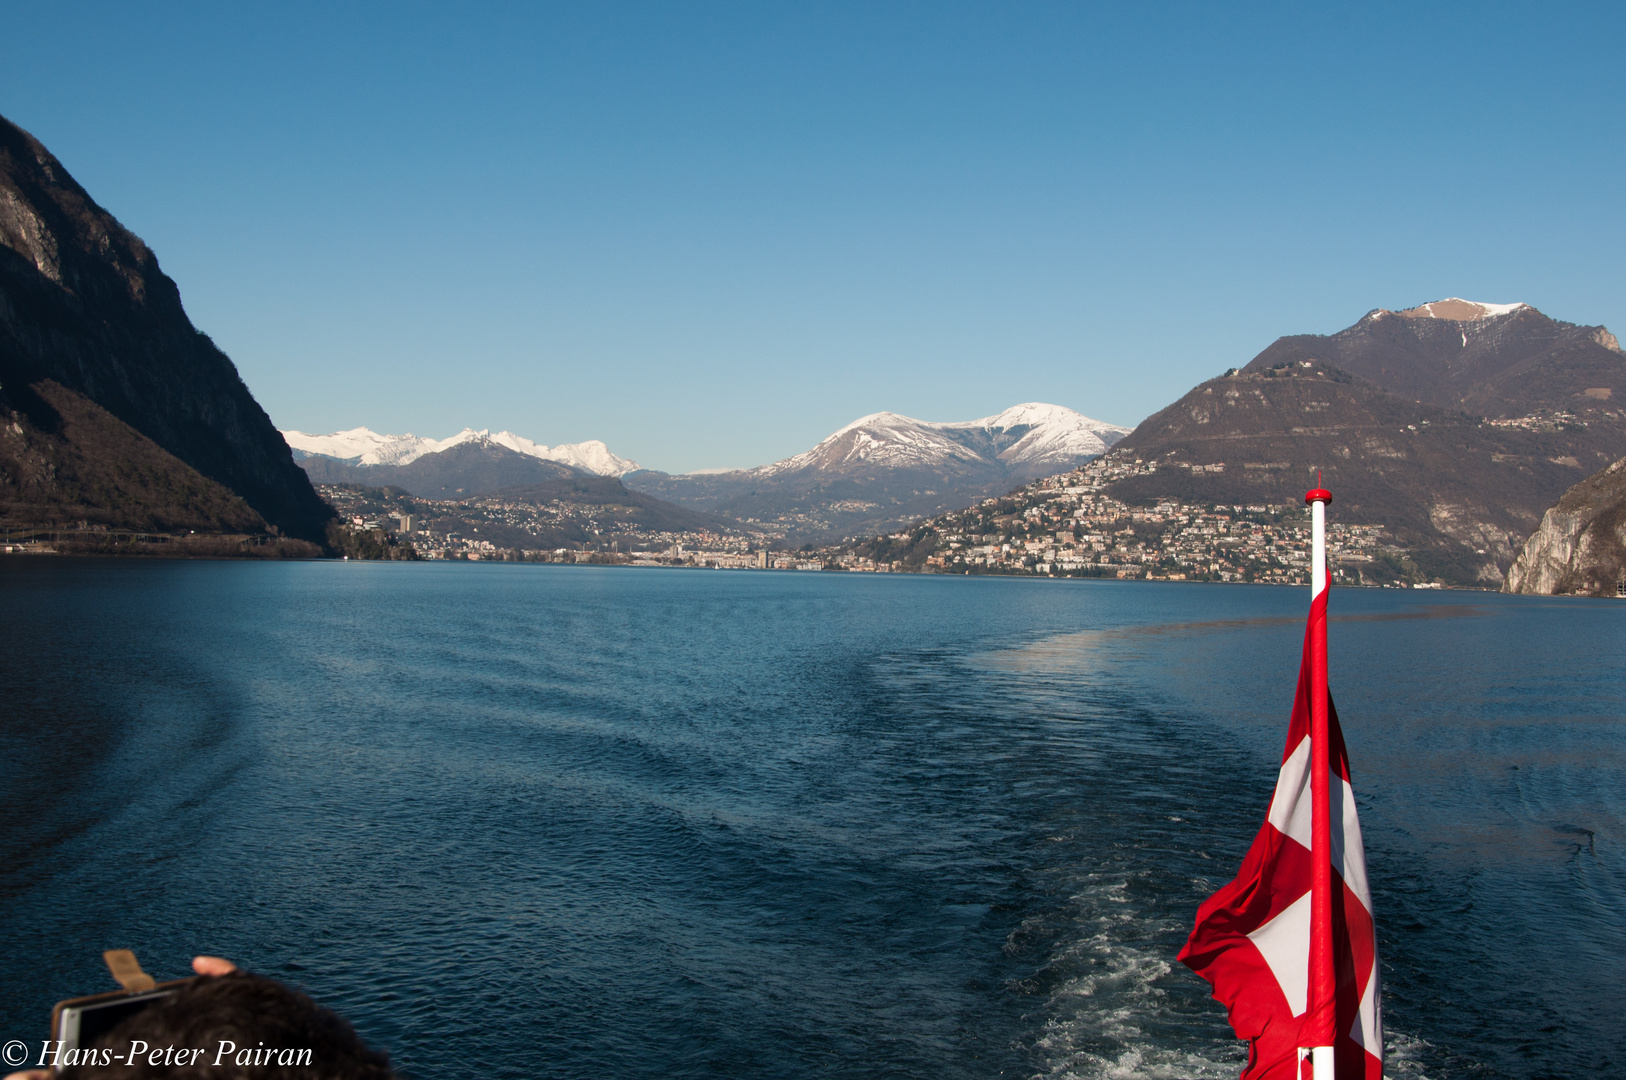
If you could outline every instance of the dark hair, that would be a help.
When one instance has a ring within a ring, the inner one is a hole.
[[[384,1053],[366,1047],[346,1020],[298,991],[265,977],[240,972],[199,978],[174,995],[122,1022],[98,1042],[94,1061],[68,1067],[62,1075],[70,1080],[131,1080],[153,1078],[183,1080],[397,1080]]]

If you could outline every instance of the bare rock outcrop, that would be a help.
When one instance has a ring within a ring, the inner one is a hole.
[[[1527,541],[1508,572],[1503,592],[1541,595],[1615,596],[1626,576],[1626,457],[1571,487],[1544,516],[1541,526]]]

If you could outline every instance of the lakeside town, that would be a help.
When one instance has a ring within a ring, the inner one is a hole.
[[[924,520],[891,534],[785,551],[771,535],[750,531],[650,530],[618,517],[613,509],[560,501],[539,504],[492,498],[439,502],[345,485],[320,485],[320,492],[339,512],[352,536],[371,544],[371,557],[707,568],[894,573],[901,572],[1293,584],[1308,582],[1311,525],[1305,507],[1279,504],[1188,504],[1167,498],[1149,506],[1131,506],[1105,493],[1113,482],[1157,471],[1157,464],[1112,455],[953,513]],[[1328,523],[1328,568],[1338,584],[1434,587],[1377,524]]]

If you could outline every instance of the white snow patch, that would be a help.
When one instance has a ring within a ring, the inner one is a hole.
[[[1494,317],[1512,313],[1528,306],[1522,302],[1507,304],[1496,304],[1481,302],[1469,302],[1475,303],[1486,312],[1485,317]]]
[[[1473,320],[1497,317],[1509,314],[1529,306],[1522,302],[1507,304],[1500,304],[1470,301],[1457,297],[1449,297],[1442,300],[1421,305],[1406,312],[1416,317],[1443,318],[1461,320],[1461,315],[1442,313],[1446,311],[1459,310],[1454,307],[1459,304],[1477,311],[1468,317]]]

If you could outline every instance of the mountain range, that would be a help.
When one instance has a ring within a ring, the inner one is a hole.
[[[1056,405],[1024,404],[975,421],[933,423],[885,412],[859,418],[803,453],[753,469],[674,475],[636,468],[604,450],[595,460],[613,463],[626,487],[796,544],[883,533],[1107,454],[1156,464],[1112,485],[1111,495],[1133,505],[1172,497],[1188,503],[1295,504],[1317,471],[1337,494],[1337,515],[1345,521],[1379,525],[1431,575],[1456,583],[1498,584],[1544,513],[1576,480],[1626,454],[1626,410],[1612,399],[1626,372],[1626,357],[1607,328],[1556,321],[1526,303],[1497,304],[1450,298],[1399,310],[1374,309],[1342,332],[1283,336],[1246,363],[1200,385],[1129,432]],[[441,444],[363,432],[324,437],[289,435],[304,448],[346,453],[356,464],[306,457],[302,462],[314,477],[336,479],[366,474],[422,495],[453,497],[565,468],[570,456],[512,436],[468,431]],[[392,453],[407,464],[385,481],[382,462]],[[456,464],[446,455],[461,450],[469,458]]]
[[[296,457],[319,456],[358,466],[405,466],[429,454],[442,453],[455,447],[470,443],[501,447],[522,455],[559,463],[585,473],[606,476],[618,476],[641,468],[637,463],[614,455],[603,442],[595,440],[549,447],[506,431],[493,434],[487,429],[478,430],[467,428],[443,441],[411,435],[380,435],[364,426],[328,435],[314,435],[287,429],[281,433]]]
[[[801,541],[889,527],[1096,458],[1129,431],[1060,406],[1028,403],[976,421],[932,423],[884,411],[858,419],[803,453],[754,469],[675,475],[640,469],[637,463],[614,455],[600,440],[550,447],[507,432],[467,429],[446,440],[378,434],[364,427],[328,435],[282,432],[313,481],[397,487],[421,498],[458,499],[491,494],[525,485],[545,485],[583,474],[620,478],[628,490],[760,532]]]
[[[324,435],[276,431],[226,356],[186,317],[178,289],[148,247],[91,198],[36,139],[0,118],[0,523],[9,529],[60,528],[279,535],[323,543],[334,517],[310,480],[399,487],[423,498],[452,499],[523,489],[552,503],[615,507],[675,525],[724,520],[768,538],[800,543],[886,531],[1102,456],[1157,465],[1121,471],[1109,493],[1126,503],[1145,504],[1169,495],[1187,502],[1295,504],[1317,471],[1337,496],[1334,513],[1346,521],[1376,524],[1430,572],[1446,581],[1500,583],[1519,547],[1565,491],[1626,453],[1626,355],[1607,328],[1554,320],[1527,303],[1495,304],[1451,298],[1397,310],[1375,309],[1339,333],[1282,336],[1246,364],[1198,386],[1130,431],[1055,405],[1024,404],[972,422],[927,422],[888,412],[861,417],[802,453],[752,469],[675,475],[644,469],[593,441],[550,447],[510,433],[468,429],[447,439],[381,435],[364,428]]]

